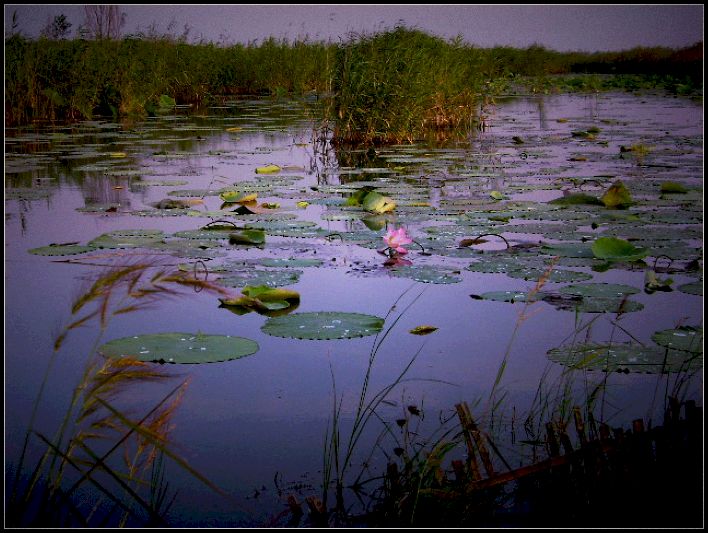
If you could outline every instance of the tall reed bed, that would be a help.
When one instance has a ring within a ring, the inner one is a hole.
[[[189,44],[165,38],[147,40],[130,37],[120,40],[29,40],[16,35],[5,40],[5,78],[6,126],[26,124],[36,120],[79,120],[101,115],[117,118],[128,116],[145,116],[155,111],[163,94],[173,97],[178,104],[198,104],[215,102],[214,96],[247,94],[253,95],[321,93],[330,89],[330,70],[334,57],[334,45],[322,42],[310,42],[306,38],[296,41],[269,39],[260,44],[236,45],[224,47],[209,43]]]
[[[347,143],[384,143],[410,141],[425,137],[430,131],[448,131],[471,126],[475,112],[475,106],[484,81],[480,75],[480,57],[475,50],[456,41],[448,42],[420,31],[398,27],[382,34],[356,36],[338,48],[335,66],[333,107],[335,123],[335,140]]]
[[[507,89],[511,78],[554,76],[560,74],[604,74],[651,77],[655,86],[686,94],[702,90],[703,64],[702,42],[680,50],[661,48],[636,48],[628,51],[595,53],[554,51],[535,45],[522,49],[502,47],[483,49],[462,43],[460,39],[447,41],[417,30],[400,27],[372,35],[354,35],[341,44],[311,40],[307,36],[294,40],[269,38],[259,43],[224,45],[202,42],[190,44],[184,39],[167,34],[129,35],[122,39],[75,40],[27,39],[17,33],[5,38],[5,126],[23,125],[36,121],[56,121],[88,119],[97,114],[115,117],[144,116],[154,111],[163,93],[175,99],[178,104],[209,104],[219,95],[273,95],[314,93],[323,94],[335,93],[334,108],[337,121],[336,139],[347,142],[395,142],[469,125],[475,101]],[[599,89],[631,88],[605,83]],[[561,90],[574,88],[563,84]]]

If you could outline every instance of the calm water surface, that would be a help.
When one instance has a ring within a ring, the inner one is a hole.
[[[652,333],[682,325],[702,325],[702,297],[677,291],[633,295],[645,308],[625,315],[575,313],[537,302],[520,322],[523,305],[469,298],[490,290],[532,290],[535,281],[466,270],[467,265],[505,247],[494,237],[481,247],[487,254],[438,254],[430,227],[453,225],[463,212],[493,206],[489,193],[497,190],[522,207],[558,198],[573,180],[588,180],[582,191],[599,196],[615,178],[623,179],[639,203],[633,210],[649,209],[659,183],[673,180],[693,189],[696,218],[675,228],[685,245],[702,250],[702,104],[656,95],[608,95],[511,98],[488,110],[490,128],[461,143],[442,147],[415,145],[379,149],[377,154],[337,154],[329,145],[313,143],[310,121],[300,104],[251,100],[209,110],[207,116],[170,115],[127,126],[97,120],[71,127],[7,132],[5,192],[5,471],[17,460],[33,403],[49,360],[54,338],[69,321],[71,303],[101,270],[96,264],[116,264],[151,251],[107,250],[79,256],[37,256],[27,251],[54,243],[85,242],[117,229],[160,229],[167,234],[196,229],[216,218],[222,203],[216,194],[206,195],[190,216],[144,216],[160,199],[175,198],[174,191],[221,188],[244,182],[275,183],[270,192],[259,192],[259,201],[280,203],[278,212],[315,223],[328,232],[366,231],[359,217],[322,199],[346,196],[337,185],[367,181],[391,188],[401,218],[389,218],[389,227],[405,226],[414,238],[435,251],[429,256],[412,247],[408,257],[414,265],[448,266],[461,281],[445,285],[391,276],[376,248],[384,248],[380,230],[368,248],[349,240],[268,235],[265,249],[222,246],[205,264],[212,266],[229,259],[310,257],[322,260],[323,266],[303,268],[299,280],[288,287],[302,294],[297,312],[340,311],[385,316],[402,294],[398,312],[411,305],[378,351],[369,387],[375,393],[395,380],[416,352],[416,362],[379,412],[382,419],[392,423],[407,405],[418,405],[426,415],[422,429],[432,431],[462,401],[486,400],[506,352],[509,358],[503,380],[507,407],[523,413],[542,382],[551,384],[564,368],[549,361],[545,352],[567,342],[577,325],[596,319],[581,340],[651,342]],[[173,439],[188,462],[233,497],[221,498],[173,466],[169,467],[171,486],[180,492],[168,518],[175,525],[262,524],[282,510],[288,493],[320,494],[323,440],[332,408],[332,375],[342,399],[344,425],[354,414],[374,337],[327,341],[296,340],[265,335],[260,328],[268,318],[254,313],[238,316],[220,307],[216,297],[201,291],[111,321],[100,342],[126,336],[166,332],[196,332],[247,337],[260,344],[257,354],[230,362],[170,366],[170,371],[191,379],[174,421]],[[99,333],[94,327],[73,331],[51,370],[36,426],[49,435],[56,429]],[[612,374],[608,377],[603,415],[610,424],[625,425],[635,418],[658,420],[666,380],[650,374]],[[601,273],[578,267],[598,281],[644,287],[644,270],[613,269]],[[136,407],[148,405],[165,389],[144,387],[130,392]],[[374,421],[361,448],[363,461],[381,427]],[[275,178],[256,174],[255,168],[272,163],[285,168]],[[195,258],[162,254],[163,264],[191,266]],[[502,233],[514,242],[538,243],[544,235]],[[423,338],[407,332],[424,323],[440,329]],[[674,287],[698,280],[698,274],[674,273]],[[620,147],[650,146],[642,161]],[[573,137],[572,131],[600,128],[595,139]],[[486,233],[484,225],[469,230],[447,242]],[[702,404],[700,380],[695,379],[690,393]],[[579,384],[601,381],[600,373],[589,373]],[[414,202],[425,201],[434,208],[415,212]],[[305,210],[295,206],[300,199],[311,203]],[[674,203],[662,208],[675,213]],[[593,233],[588,221],[582,231]]]

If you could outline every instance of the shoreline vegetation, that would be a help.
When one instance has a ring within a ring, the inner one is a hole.
[[[341,43],[269,38],[258,44],[222,46],[212,43],[187,44],[186,37],[165,34],[129,35],[122,38],[70,39],[42,37],[33,41],[17,33],[5,38],[5,127],[68,122],[104,117],[120,120],[141,119],[181,106],[198,110],[222,103],[224,98],[253,96],[284,97],[313,96],[325,103],[321,112],[336,144],[379,144],[419,140],[432,132],[443,139],[456,130],[480,126],[480,110],[497,96],[512,94],[546,94],[562,92],[632,91],[662,89],[672,94],[702,98],[703,55],[701,42],[678,50],[657,47],[611,52],[558,52],[536,45],[523,49],[507,47],[477,48],[458,39],[445,40],[418,30],[398,27],[381,33],[356,35]]]

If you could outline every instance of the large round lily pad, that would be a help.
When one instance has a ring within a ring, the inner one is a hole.
[[[355,313],[331,312],[312,312],[310,313],[297,313],[289,315],[270,318],[261,328],[264,333],[280,337],[315,340],[343,339],[368,336],[377,334],[383,329],[384,319],[371,315]]]
[[[162,333],[127,337],[113,340],[100,347],[98,351],[102,354],[111,357],[121,357],[130,356],[146,362],[172,363],[179,364],[190,364],[226,361],[241,358],[256,353],[260,346],[254,341],[246,338],[221,335],[212,335],[185,333]]]
[[[696,370],[702,367],[702,358],[693,354],[676,350],[668,350],[654,346],[644,346],[633,344],[596,344],[592,343],[564,348],[555,348],[546,352],[549,359],[560,364],[577,369],[597,370],[611,372],[616,371],[650,373],[660,373],[690,371]]]
[[[657,332],[652,336],[652,340],[661,346],[677,350],[699,353],[703,352],[703,332],[701,327],[684,326],[674,329],[670,329]]]

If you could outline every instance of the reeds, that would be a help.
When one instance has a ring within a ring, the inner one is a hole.
[[[40,527],[93,526],[107,523],[121,525],[165,525],[164,514],[170,505],[163,470],[163,457],[167,456],[175,463],[214,489],[219,490],[173,451],[170,439],[173,416],[181,401],[188,382],[183,380],[140,414],[133,413],[128,402],[136,388],[144,391],[149,383],[166,383],[177,378],[163,367],[128,357],[117,359],[103,357],[95,351],[110,320],[121,315],[147,309],[157,301],[182,295],[186,286],[220,293],[224,290],[209,283],[145,262],[134,262],[110,269],[101,275],[74,300],[71,309],[71,321],[56,337],[54,349],[31,414],[21,455],[16,466],[6,510],[7,525],[14,527]],[[75,329],[96,325],[98,332],[92,349],[87,357],[82,377],[74,388],[69,406],[53,438],[35,427],[35,416],[59,353],[64,347],[67,338]],[[86,509],[77,494],[90,484],[102,496],[92,509]],[[26,458],[32,444],[43,446],[44,451],[31,473],[26,471]]]
[[[306,36],[293,40],[269,38],[260,43],[225,45],[203,42],[188,44],[185,38],[151,33],[129,35],[120,40],[50,39],[29,40],[16,33],[5,38],[5,126],[23,125],[38,121],[73,121],[100,116],[143,117],[156,111],[160,95],[167,94],[180,104],[211,105],[224,95],[272,95],[335,94],[332,119],[336,119],[339,142],[394,142],[435,135],[444,138],[475,120],[474,103],[509,89],[510,81],[522,82],[541,92],[576,90],[608,90],[662,87],[678,94],[701,94],[703,73],[702,42],[680,50],[661,48],[640,48],[619,52],[587,53],[575,52],[561,53],[536,45],[521,49],[502,47],[483,49],[463,44],[460,39],[446,40],[401,26],[373,35],[355,35],[341,44],[311,40]],[[603,77],[577,76],[597,73]]]

